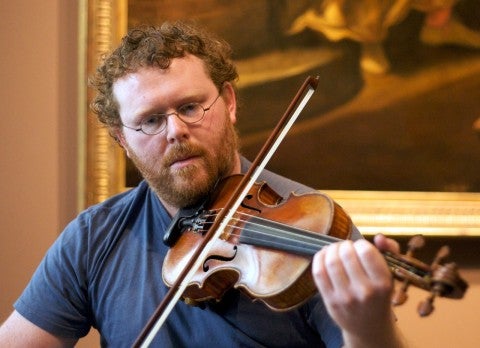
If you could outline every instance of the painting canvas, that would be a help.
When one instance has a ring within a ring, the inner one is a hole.
[[[388,34],[381,43],[391,68],[383,74],[368,73],[360,68],[361,42],[350,39],[331,40],[320,32],[310,28],[288,35],[288,27],[310,7],[301,1],[294,5],[279,1],[206,1],[202,2],[131,0],[129,4],[129,27],[141,24],[157,25],[166,20],[195,20],[231,43],[234,57],[239,67],[239,98],[240,102],[238,126],[242,141],[242,153],[252,160],[280,118],[305,78],[310,75],[319,76],[320,82],[317,90],[284,143],[269,164],[270,169],[319,189],[336,190],[355,190],[480,192],[480,134],[474,125],[480,114],[480,41],[478,49],[462,45],[427,46],[420,39],[419,34],[426,14],[413,9],[398,23],[388,28]],[[471,1],[456,8],[454,13],[472,30],[478,29],[480,39],[480,3]]]
[[[87,51],[90,72],[101,53],[113,45],[128,29],[138,25],[158,25],[165,21],[188,20],[205,27],[230,43],[240,76],[238,83],[238,123],[242,153],[252,161],[281,117],[300,86],[308,76],[319,76],[317,90],[266,168],[328,193],[347,210],[364,234],[381,233],[403,235],[422,233],[445,236],[480,235],[480,56],[480,3],[475,0],[461,0],[451,8],[451,23],[461,23],[461,43],[433,44],[424,40],[424,28],[430,15],[423,8],[395,7],[393,16],[382,6],[430,3],[430,0],[352,1],[212,0],[123,0],[116,2],[99,2],[91,0],[89,4],[88,43]],[[89,118],[87,142],[87,166],[86,200],[88,204],[98,202],[115,193],[136,185],[141,178],[117,146],[108,141],[108,132],[100,129]],[[383,70],[364,63],[373,53],[374,58],[382,57],[388,66]],[[319,30],[318,25],[325,19],[334,19],[332,32]],[[368,40],[352,35],[338,35],[340,26],[367,36]],[[383,26],[372,26],[369,20],[375,22],[381,15]],[[437,0],[446,3],[456,1]]]

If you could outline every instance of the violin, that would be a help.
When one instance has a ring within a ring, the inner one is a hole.
[[[253,299],[261,301],[274,310],[283,311],[293,308],[307,301],[317,291],[310,270],[312,256],[324,246],[349,238],[352,230],[351,219],[340,206],[327,196],[318,192],[300,195],[291,194],[286,201],[265,183],[257,183],[257,179],[317,87],[319,78],[308,77],[305,81],[245,175],[235,175],[221,180],[208,198],[197,206],[181,209],[172,222],[163,241],[171,247],[164,261],[162,272],[163,279],[170,289],[134,343],[134,347],[148,346],[177,302],[182,299],[188,303],[195,304],[211,299],[220,300],[225,292],[231,288],[237,288]],[[413,240],[409,251],[405,256],[384,252],[385,259],[395,277],[404,281],[401,290],[394,298],[396,305],[406,301],[406,290],[411,284],[430,291],[431,295],[419,309],[420,315],[428,315],[433,309],[433,301],[437,297],[461,298],[469,285],[458,275],[454,262],[442,266],[441,262],[448,253],[445,249],[441,251],[433,264],[429,266],[413,258],[413,251],[421,242],[421,236]]]
[[[352,225],[350,218],[341,207],[327,196],[318,192],[301,195],[293,194],[285,201],[265,183],[256,183],[251,189],[200,267],[192,278],[182,297],[190,304],[211,299],[220,300],[225,292],[233,287],[240,289],[250,297],[262,301],[273,310],[287,310],[295,307],[305,301],[316,292],[310,268],[311,257],[324,246],[350,236]],[[163,280],[168,286],[172,286],[189,258],[213,223],[229,196],[242,178],[240,174],[226,178],[221,181],[206,203],[201,204],[197,209],[181,210],[174,219],[165,235],[164,241],[173,247],[168,252],[163,264]]]
[[[292,194],[285,200],[264,182],[255,183],[205,259],[190,281],[182,296],[183,301],[193,305],[209,300],[221,300],[226,291],[232,288],[238,289],[251,298],[262,302],[273,310],[280,311],[290,310],[302,304],[317,292],[311,273],[311,260],[314,254],[326,246],[349,238],[353,226],[350,218],[342,208],[328,196],[317,191],[300,195]],[[403,304],[407,298],[407,288],[411,285],[430,292],[430,296],[418,306],[418,312],[422,317],[432,313],[434,297],[462,298],[469,285],[460,277],[455,263],[441,263],[449,254],[448,246],[442,247],[430,266],[414,258],[413,253],[424,245],[424,238],[418,234],[410,240],[406,255],[383,252],[383,256],[395,278],[403,282],[402,287],[394,295],[391,302],[395,305]],[[206,233],[243,175],[238,174],[223,179],[206,201],[196,207],[180,210],[173,220],[164,237],[164,242],[172,247],[165,258],[162,271],[164,281],[168,286],[172,286]]]

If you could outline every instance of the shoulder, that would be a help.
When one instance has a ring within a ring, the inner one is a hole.
[[[315,189],[275,173],[268,170],[264,169],[259,177],[259,181],[263,181],[267,183],[273,190],[283,197],[287,197],[293,192],[299,194],[311,192],[315,191]],[[243,157],[241,157],[241,163],[242,173],[245,173],[251,165],[250,161]]]
[[[62,259],[67,259],[73,263],[82,263],[86,267],[91,268],[124,243],[134,228],[137,234],[144,231],[146,222],[145,216],[151,217],[155,214],[160,215],[160,219],[152,218],[147,221],[163,221],[169,218],[155,194],[151,190],[146,182],[142,182],[136,187],[111,197],[103,202],[92,206],[83,211],[72,221],[66,227],[52,247],[49,254],[55,254]]]
[[[77,220],[84,221],[91,221],[99,217],[103,218],[114,219],[119,215],[127,213],[132,213],[144,204],[148,196],[150,189],[148,185],[144,180],[138,186],[113,196],[102,202],[91,206],[86,209],[78,215]]]
[[[15,304],[15,309],[27,320],[56,336],[81,338],[89,331],[91,323],[91,302],[95,295],[106,293],[97,280],[110,281],[111,277],[104,277],[105,274],[119,276],[118,263],[126,259],[133,260],[143,251],[138,248],[128,248],[137,235],[130,232],[131,224],[141,220],[144,212],[151,205],[160,204],[145,183],[141,183],[138,187],[115,196],[82,212],[69,224],[49,249],[25,290]],[[143,243],[146,238],[137,238]],[[129,255],[125,250],[133,250]]]
[[[76,274],[74,278],[85,279],[98,262],[110,253],[128,231],[128,225],[137,220],[137,216],[141,213],[149,199],[149,188],[145,182],[136,187],[127,191],[111,197],[103,202],[89,207],[80,214],[68,224],[47,252],[41,266],[59,269],[70,269]]]
[[[144,207],[152,194],[147,184],[142,181],[138,186],[121,193],[113,196],[102,202],[91,206],[79,213],[77,217],[69,223],[60,236],[64,239],[92,237],[113,231],[119,231],[126,223],[135,218]]]

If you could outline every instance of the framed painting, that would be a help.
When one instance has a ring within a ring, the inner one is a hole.
[[[380,73],[369,72],[361,64],[367,45],[356,37],[332,37],[318,30],[306,20],[319,8],[312,7],[311,1],[286,2],[282,1],[210,0],[201,2],[184,0],[83,0],[84,74],[90,76],[102,54],[110,50],[129,28],[140,24],[157,25],[166,20],[192,20],[206,27],[228,41],[232,46],[240,77],[238,82],[239,100],[238,128],[241,141],[241,153],[252,160],[305,78],[310,75],[319,75],[320,82],[316,92],[279,150],[269,164],[268,169],[328,193],[347,210],[362,233],[406,236],[420,233],[435,236],[479,236],[480,230],[480,41],[477,48],[451,43],[444,45],[430,45],[422,42],[421,31],[427,15],[416,9],[409,9],[398,22],[389,26],[380,43],[389,69]],[[85,143],[84,170],[84,205],[94,204],[137,183],[138,175],[117,144],[112,141],[107,130],[98,125],[87,107],[92,96],[84,85],[83,107],[79,114],[84,123],[83,136]],[[474,36],[480,37],[480,5],[474,1],[467,1],[452,9]]]

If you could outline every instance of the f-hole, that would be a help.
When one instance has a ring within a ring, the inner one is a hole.
[[[242,202],[241,205],[243,208],[249,209],[255,211],[259,214],[261,213],[261,210],[257,208],[250,206],[244,203],[246,199],[247,200],[252,199],[253,196],[249,194],[245,198]]]
[[[204,264],[203,263],[203,268],[204,272],[207,272],[209,270],[208,261],[211,260],[216,260],[228,262],[226,261],[232,261],[235,257],[237,253],[237,245],[233,246],[233,255],[229,256],[216,255],[212,255],[206,258]]]

